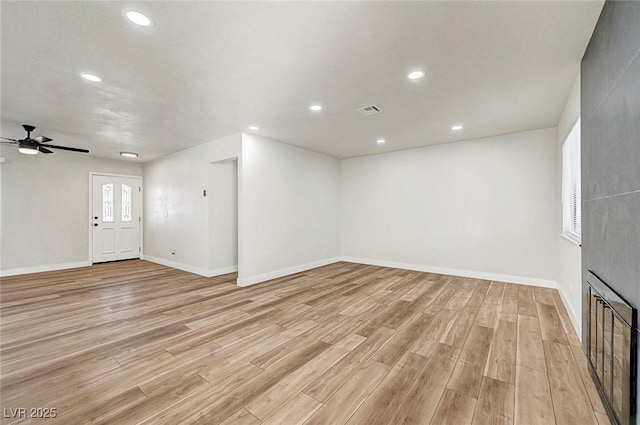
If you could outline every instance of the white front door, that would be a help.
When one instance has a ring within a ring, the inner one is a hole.
[[[92,174],[92,214],[91,218],[93,263],[128,259],[139,258],[141,249],[140,237],[141,215],[141,179],[137,177],[126,177]]]

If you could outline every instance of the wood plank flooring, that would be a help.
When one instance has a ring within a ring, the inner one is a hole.
[[[139,260],[1,279],[1,390],[2,424],[158,424],[293,425],[506,424],[609,425],[606,415],[586,368],[586,361],[556,290],[347,263],[338,263],[246,288],[237,288],[234,275],[206,278]],[[17,409],[56,408],[55,419],[13,417]]]

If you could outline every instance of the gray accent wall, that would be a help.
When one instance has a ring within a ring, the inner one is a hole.
[[[607,1],[604,7],[582,61],[581,77],[582,151],[582,228],[583,300],[586,296],[586,271],[591,270],[635,307],[640,307],[640,1]],[[586,329],[583,307],[583,335]]]

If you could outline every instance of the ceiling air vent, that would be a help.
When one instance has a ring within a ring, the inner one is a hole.
[[[373,104],[362,107],[356,109],[363,115],[372,115],[377,114],[382,112],[382,109],[378,106],[374,104]]]

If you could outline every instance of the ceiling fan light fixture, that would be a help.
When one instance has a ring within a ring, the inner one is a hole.
[[[18,146],[18,152],[29,155],[35,155],[39,153],[39,144],[29,138],[25,140],[21,140],[17,142]],[[34,129],[32,128],[27,129],[28,135]]]
[[[139,155],[137,153],[131,152],[120,152],[120,155],[124,157],[133,158],[137,158]]]
[[[39,153],[37,146],[28,145],[24,144],[20,144],[18,147],[18,151],[21,153],[29,155],[34,155]]]

